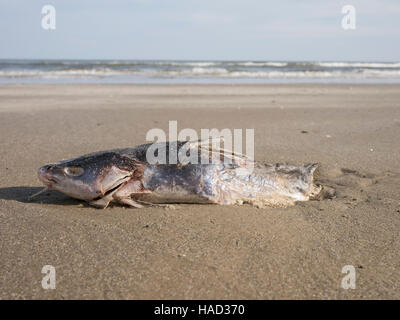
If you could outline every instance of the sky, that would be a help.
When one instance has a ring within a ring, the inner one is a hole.
[[[195,60],[279,60],[302,61],[306,60],[331,61],[400,61],[400,0],[233,0],[46,0],[0,0],[0,59],[152,59]],[[353,5],[356,10],[356,30],[346,30],[342,29],[342,9],[343,5]],[[43,5],[53,5],[56,10],[56,30],[46,30],[42,28],[42,9]]]

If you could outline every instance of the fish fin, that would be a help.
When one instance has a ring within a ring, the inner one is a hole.
[[[311,163],[313,164],[309,164],[305,165],[305,169],[306,168],[308,173],[311,175],[313,175],[313,174],[318,167],[319,167],[319,163]]]
[[[110,202],[111,201],[105,198],[99,198],[101,199],[91,201],[88,203],[92,206],[97,207],[95,208],[106,209]]]
[[[308,176],[309,189],[308,192],[309,199],[319,200],[322,196],[323,198],[323,187],[320,185],[314,183],[314,174],[315,170],[319,167],[319,163],[314,163],[305,165],[305,166]]]
[[[205,151],[209,156],[211,160],[215,156],[225,159],[223,161],[227,163],[231,163],[242,166],[253,162],[253,159],[245,154],[239,153],[229,149],[221,148],[221,145],[225,140],[223,136],[215,138],[211,138],[203,140],[193,141],[188,142],[189,144],[188,148],[192,149],[196,149],[196,148],[200,151]],[[228,162],[225,158],[229,159]]]
[[[170,208],[174,209],[175,207],[173,205],[169,204],[157,203],[153,203],[141,200],[136,199],[136,201],[144,204],[145,205],[155,207],[157,207],[168,208],[166,209]]]
[[[122,204],[128,205],[128,206],[136,208],[143,208],[144,206],[138,203],[137,202],[130,198],[121,198],[123,199],[118,199],[118,203],[119,202]]]
[[[210,150],[208,151],[214,152],[223,153],[227,155],[232,155],[232,158],[237,158],[235,157],[241,158],[250,159],[248,156],[241,153],[236,152],[233,150],[224,149],[220,147],[216,147],[214,143],[218,143],[220,144],[225,141],[224,137],[220,137],[216,138],[210,138],[205,140],[201,140],[198,144],[200,148],[204,148]]]

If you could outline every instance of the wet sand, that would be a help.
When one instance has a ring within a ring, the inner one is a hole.
[[[265,299],[308,298],[315,299],[400,298],[400,85],[65,85],[2,85],[0,93],[0,299],[112,299],[116,298],[131,299]],[[250,206],[176,205],[175,209],[147,208],[138,210],[115,206],[102,210],[92,208],[81,202],[55,192],[48,192],[29,203],[27,197],[41,189],[41,185],[36,176],[36,169],[43,164],[99,150],[142,144],[149,129],[160,128],[167,130],[169,120],[178,120],[178,129],[189,128],[244,128],[255,128],[255,158],[260,161],[299,164],[317,162],[321,164],[317,178],[320,183],[336,190],[336,198],[301,203],[289,208],[257,208]],[[56,269],[56,290],[44,290],[41,285],[43,265],[53,265]],[[345,290],[341,286],[344,265],[354,265],[356,274],[356,289]]]

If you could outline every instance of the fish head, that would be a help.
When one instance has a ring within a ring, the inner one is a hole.
[[[138,168],[138,164],[132,159],[120,155],[114,152],[102,152],[62,161],[56,163],[44,165],[38,169],[38,178],[48,189],[55,190],[78,199],[89,201],[102,196],[109,192],[116,189],[124,183],[129,180]]]

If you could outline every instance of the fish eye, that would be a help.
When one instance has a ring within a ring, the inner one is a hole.
[[[77,177],[82,175],[84,173],[84,169],[80,167],[66,167],[64,170],[65,173],[69,176]]]

